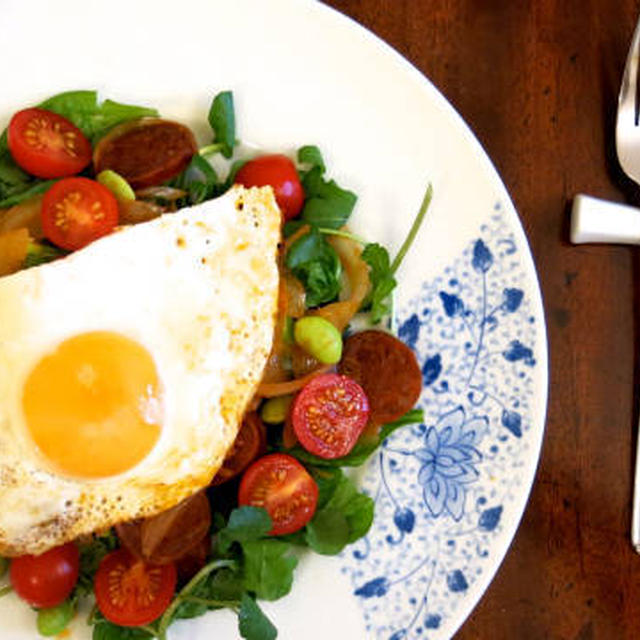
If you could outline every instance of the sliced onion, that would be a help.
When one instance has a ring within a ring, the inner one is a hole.
[[[370,286],[369,275],[369,266],[361,259],[362,249],[359,243],[352,239],[339,236],[332,236],[327,239],[336,251],[339,257],[347,275],[349,286],[348,298],[342,301],[332,303],[310,312],[310,315],[320,316],[333,323],[340,331],[344,331],[353,316],[357,313],[369,291]]]
[[[171,202],[175,201],[187,195],[187,192],[181,189],[176,188],[163,185],[153,186],[140,189],[135,191],[136,197],[142,199],[151,199],[156,198],[165,200]]]
[[[4,232],[11,231],[22,228],[27,228],[31,237],[36,240],[44,238],[41,222],[41,212],[43,195],[37,195],[5,210],[0,210],[0,232]]]
[[[149,221],[158,217],[167,211],[167,209],[156,204],[140,200],[118,200],[119,214],[119,221],[121,225],[137,224],[143,222]]]
[[[261,383],[258,388],[257,393],[258,396],[266,398],[295,393],[299,390],[315,377],[330,370],[333,365],[325,365],[307,375],[297,379],[276,383]]]

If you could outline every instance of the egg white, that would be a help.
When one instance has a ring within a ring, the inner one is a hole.
[[[0,555],[39,553],[54,546],[121,521],[161,512],[209,483],[235,438],[241,417],[259,382],[271,347],[278,292],[277,246],[280,238],[280,214],[270,188],[246,190],[236,186],[226,196],[119,231],[61,260],[0,279]],[[119,333],[143,345],[154,359],[163,390],[163,422],[161,435],[153,450],[137,466],[118,476],[94,480],[66,477],[53,470],[33,444],[25,427],[21,403],[24,381],[39,360],[67,338],[94,330]]]

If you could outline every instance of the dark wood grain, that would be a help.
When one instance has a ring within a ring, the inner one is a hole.
[[[639,377],[637,349],[640,261],[637,248],[610,246],[570,246],[567,236],[568,202],[580,191],[615,200],[639,201],[637,189],[620,174],[612,144],[617,92],[629,42],[640,8],[638,0],[333,0],[331,5],[362,23],[396,48],[431,79],[468,122],[497,166],[519,211],[538,266],[547,315],[551,361],[549,409],[545,442],[536,481],[521,527],[500,570],[484,598],[456,636],[457,640],[640,639],[640,557],[633,552],[629,540],[632,476],[639,399],[633,388]]]

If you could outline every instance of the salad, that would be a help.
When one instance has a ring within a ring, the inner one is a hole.
[[[62,93],[15,114],[0,139],[0,276],[59,259],[126,225],[137,224],[221,196],[236,183],[245,187],[271,186],[282,215],[283,237],[279,256],[280,286],[272,348],[260,385],[245,413],[236,440],[209,486],[172,508],[151,517],[126,522],[41,553],[0,559],[0,573],[9,576],[0,596],[13,591],[37,612],[35,621],[40,635],[58,635],[68,626],[83,598],[96,599],[88,620],[96,640],[165,637],[170,623],[225,607],[237,611],[240,636],[252,640],[275,639],[277,632],[256,601],[281,599],[291,590],[300,551],[334,556],[367,533],[374,517],[374,500],[359,491],[348,470],[362,465],[395,429],[422,420],[422,411],[414,408],[422,389],[421,371],[411,350],[389,332],[395,274],[429,207],[431,186],[398,254],[392,260],[384,246],[357,238],[346,226],[358,198],[331,179],[318,146],[302,146],[294,156],[264,152],[247,157],[237,145],[232,92],[224,91],[214,97],[208,116],[213,139],[200,149],[188,126],[162,118],[154,109],[99,100],[93,90]]]

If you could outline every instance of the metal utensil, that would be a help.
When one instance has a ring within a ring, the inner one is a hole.
[[[635,244],[640,244],[640,210],[623,204],[613,203],[580,194],[574,198],[572,210],[571,239],[573,243],[596,242],[609,242]],[[635,30],[628,53],[619,95],[616,128],[616,149],[620,165],[627,175],[640,185],[640,100],[638,82],[638,73],[640,57],[640,20]],[[631,541],[636,552],[640,554],[640,435],[637,444],[633,493],[631,535]]]
[[[575,243],[596,242],[608,242],[634,244],[640,244],[640,223],[638,219],[638,210],[629,206],[597,199],[580,193],[574,198],[572,210],[571,231],[571,241]],[[616,126],[616,149],[620,165],[627,175],[640,185],[640,109],[638,79],[638,73],[640,57],[640,20],[636,26],[629,50],[619,93]]]

